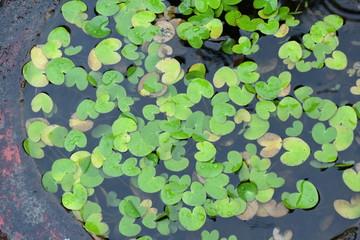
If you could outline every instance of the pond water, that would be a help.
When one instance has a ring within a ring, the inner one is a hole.
[[[333,238],[359,221],[342,218],[334,209],[333,202],[338,199],[349,199],[356,194],[346,186],[342,179],[343,169],[332,167],[321,170],[310,165],[310,161],[314,159],[312,154],[306,162],[296,167],[290,167],[280,163],[280,155],[286,151],[283,149],[272,159],[271,170],[285,179],[285,184],[276,190],[273,199],[280,203],[282,192],[295,192],[296,181],[303,179],[308,180],[316,186],[320,200],[314,208],[306,210],[297,209],[279,218],[256,216],[246,222],[235,217],[225,218],[207,219],[203,228],[194,232],[180,231],[164,236],[153,230],[143,227],[140,236],[147,235],[155,239],[200,239],[201,231],[217,229],[222,237],[233,235],[242,240],[265,239],[272,237],[274,228],[278,227],[282,232],[288,229],[292,231],[294,240],[311,239],[327,240]],[[360,35],[358,30],[360,18],[360,1],[333,1],[287,1],[293,11],[299,5],[300,14],[295,17],[302,22],[288,33],[289,39],[298,39],[307,32],[313,24],[329,14],[336,13],[344,18],[345,24],[338,32],[340,45],[336,48],[346,54],[349,63],[345,70],[337,71],[325,68],[311,70],[305,73],[300,73],[296,69],[290,70],[292,75],[291,88],[295,89],[301,86],[310,86],[314,91],[312,96],[331,100],[339,106],[355,104],[359,99],[359,95],[350,94],[350,89],[359,77],[355,75],[350,77],[347,71],[356,62],[360,61]],[[258,65],[262,80],[272,76],[277,76],[288,69],[278,56],[278,49],[286,40],[263,35],[259,41],[260,51],[245,57],[238,55],[234,57],[222,53],[219,42],[207,40],[200,49],[193,49],[188,44],[176,37],[168,43],[174,50],[173,56],[181,63],[181,67],[186,70],[194,64],[200,62],[204,63],[207,68],[206,78],[211,80],[218,69],[224,66],[236,67],[239,61],[255,61]],[[31,100],[40,92],[46,92],[56,103],[57,111],[48,121],[68,128],[68,122],[79,103],[85,99],[96,100],[96,88],[89,85],[85,91],[80,91],[74,87],[69,88],[50,84],[44,88],[34,88],[28,84],[25,89],[25,119],[45,116],[39,113],[34,114],[31,110]],[[88,199],[101,205],[104,220],[110,227],[109,239],[125,239],[118,231],[119,222],[122,217],[117,207],[109,207],[106,202],[106,194],[111,191],[115,191],[120,199],[129,195],[135,195],[143,199],[151,199],[155,208],[162,212],[164,207],[158,193],[144,193],[131,185],[131,177],[123,176],[115,178],[106,178],[102,184],[95,188],[95,193]],[[92,71],[87,65],[88,49],[93,49],[100,40],[83,33],[80,29],[64,20],[59,7],[48,21],[39,38],[38,44],[46,43],[49,32],[56,27],[65,26],[71,33],[71,46],[83,45],[83,53],[70,58],[76,66],[81,66],[88,72]],[[228,151],[235,149],[240,152],[245,151],[246,144],[250,142],[256,144],[256,141],[250,141],[237,133],[244,129],[240,127],[216,143],[217,158],[225,158]],[[54,160],[61,158],[69,158],[71,153],[62,148],[44,147],[45,157],[36,161],[42,174],[50,170]],[[131,108],[133,114],[140,116],[142,107],[149,103],[154,104],[156,99],[141,96],[136,87],[124,81],[128,96],[138,99]],[[360,147],[359,126],[354,130],[355,139],[349,148],[339,153],[337,162],[350,161],[358,162]],[[299,120],[303,123],[304,129],[301,138],[309,144],[312,153],[322,147],[311,138],[311,129],[316,122],[304,114]],[[190,164],[181,174],[194,175],[195,164],[196,142],[187,141],[184,156],[190,159]],[[270,125],[269,131],[285,138],[285,128],[289,127],[292,122],[282,122],[274,117],[269,119]],[[94,128],[102,124],[112,124],[118,117],[121,112],[117,108],[109,114],[100,115],[95,121]],[[125,74],[127,68],[134,65],[131,61],[124,58],[117,64],[104,66],[100,71],[115,69]],[[211,115],[211,101],[207,99],[197,104],[194,109],[203,111],[206,115]],[[90,131],[85,134],[89,136],[86,148],[81,149],[91,152],[99,143],[99,138],[92,138]],[[94,0],[83,1],[88,7],[88,19],[96,16]],[[251,113],[255,113],[255,103],[244,106]],[[165,167],[159,164],[156,169],[158,174],[168,171]],[[249,34],[244,31],[232,33],[235,39],[241,36]],[[124,39],[114,30],[108,37]],[[237,186],[239,179],[233,175],[230,182]],[[186,92],[184,85],[179,85],[178,92]],[[133,156],[128,152],[124,152],[123,159]],[[63,193],[60,189],[56,194],[60,200]],[[115,23],[110,21],[108,28],[115,28]]]

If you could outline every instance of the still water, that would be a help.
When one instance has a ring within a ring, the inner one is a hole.
[[[349,199],[355,194],[343,184],[342,177],[342,171],[334,167],[323,171],[309,166],[309,160],[300,166],[293,168],[283,165],[278,159],[274,158],[270,169],[286,179],[285,185],[275,191],[274,199],[280,201],[282,191],[294,192],[296,181],[300,179],[306,179],[310,181],[317,187],[320,197],[320,202],[314,209],[306,210],[298,209],[281,218],[257,217],[247,221],[243,221],[234,217],[227,219],[218,217],[215,221],[208,219],[204,228],[195,232],[180,231],[170,236],[161,236],[155,231],[143,229],[142,234],[146,234],[156,239],[199,239],[200,234],[203,229],[218,229],[221,237],[236,235],[240,240],[267,239],[271,238],[274,227],[278,227],[283,231],[289,228],[293,233],[293,240],[310,239],[329,240],[355,224],[358,220],[347,220],[338,215],[333,208],[333,202],[337,199]],[[308,32],[312,24],[329,14],[336,13],[344,18],[345,23],[338,33],[340,44],[338,48],[348,56],[348,68],[352,67],[355,62],[360,61],[360,35],[359,31],[360,11],[360,1],[325,0],[323,1],[285,1],[293,7],[298,5],[302,13],[295,17],[301,21],[301,25],[290,31],[289,37],[297,39]],[[358,96],[350,94],[349,90],[356,80],[357,76],[349,77],[346,70],[340,71],[324,69],[314,70],[302,74],[292,69],[292,88],[304,85],[312,87],[314,91],[313,96],[331,100],[339,105],[348,103],[353,104],[359,100]],[[206,41],[201,49],[193,49],[179,40],[171,42],[171,46],[175,49],[174,55],[182,64],[182,69],[187,69],[196,62],[204,62],[208,69],[207,78],[211,79],[216,70],[223,66],[234,66],[236,59],[220,52],[218,42]],[[30,86],[26,86],[25,101],[29,110],[31,99],[40,91],[46,91],[58,105],[58,113],[51,119],[52,123],[67,126],[68,120],[78,104],[85,98],[95,99],[95,88],[90,87],[81,92],[74,88],[70,88],[48,85],[45,90],[36,89]],[[108,222],[111,234],[108,239],[125,239],[118,231],[118,225],[121,215],[116,208],[106,207],[106,201],[103,192],[113,191],[117,192],[119,197],[134,194],[134,188],[130,186],[130,178],[125,176],[118,179],[106,179],[97,192],[90,200],[99,202],[103,209],[104,220]],[[272,37],[261,37],[259,41],[261,51],[247,57],[259,65],[261,73],[264,78],[281,73],[286,67],[278,57],[277,52],[280,44],[279,40]],[[59,8],[48,21],[39,39],[37,44],[45,44],[48,33],[53,29],[59,26],[67,26],[71,31],[73,46],[81,45],[86,49],[92,49],[96,44],[91,36],[81,33],[77,27],[70,25],[63,19]],[[58,158],[69,157],[69,153],[64,150],[45,148],[45,159],[37,160],[39,170],[43,173],[51,169],[52,162]],[[360,146],[355,140],[351,147],[345,151],[339,153],[339,161],[346,161],[353,160],[357,163],[360,152]],[[272,118],[270,132],[285,134],[278,120]],[[161,211],[163,206],[157,194],[148,194],[139,196],[152,199],[156,207]],[[120,112],[116,112],[111,116],[107,116],[97,120],[97,124],[112,123]],[[305,124],[304,132],[311,131],[312,122],[304,115],[300,120]],[[93,1],[84,1],[88,6],[89,18],[95,16],[94,5]],[[232,147],[243,151],[245,145],[244,140],[237,139]],[[87,60],[87,55],[71,59],[78,67]],[[90,152],[99,143],[97,138],[85,148]],[[196,150],[193,143],[187,143],[187,152],[192,155]],[[126,68],[132,63],[128,61],[121,61],[119,67]],[[302,138],[311,145],[313,141],[310,136]],[[26,119],[34,116],[30,110],[26,114]],[[113,32],[107,37],[120,37],[117,33]],[[232,33],[235,39],[244,33]],[[141,97],[134,88],[133,97]],[[355,131],[355,137],[359,137],[359,126]],[[254,111],[254,106],[248,105],[247,110]],[[57,194],[59,200],[62,194],[59,190]],[[90,71],[87,66],[83,66],[86,71]],[[207,103],[200,107],[206,109]],[[316,150],[320,146],[314,145]],[[190,169],[188,174],[193,174]],[[305,9],[305,3],[309,5]],[[138,108],[135,103],[134,109]]]

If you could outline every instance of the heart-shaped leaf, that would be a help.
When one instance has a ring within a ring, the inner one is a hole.
[[[196,144],[196,146],[199,151],[200,152],[195,153],[195,155],[194,156],[196,160],[202,162],[206,162],[210,160],[215,157],[216,151],[216,149],[212,143],[205,141],[204,142],[200,142]]]
[[[124,235],[124,236],[131,237],[136,235],[140,233],[141,229],[140,225],[133,223],[135,222],[135,218],[124,216],[120,221],[119,225],[119,229],[120,233]]]
[[[191,185],[191,191],[187,191],[183,193],[182,199],[184,202],[186,204],[190,206],[199,206],[203,205],[206,199],[206,194],[204,186],[201,183],[197,182],[193,182]]]
[[[182,70],[179,62],[174,58],[164,58],[157,63],[155,67],[158,72],[163,73],[161,80],[162,82],[168,85],[173,84],[180,80],[179,76]]]
[[[284,204],[287,208],[292,209],[300,208],[304,209],[308,209],[313,207],[316,206],[319,200],[319,196],[316,187],[310,182],[306,180],[299,180],[296,185],[297,189],[300,193],[292,193],[284,192],[281,197]]]
[[[325,60],[325,64],[328,68],[336,70],[342,70],[346,68],[347,64],[347,59],[346,55],[342,52],[338,50],[335,50],[332,54],[332,58],[326,58]]]
[[[223,162],[224,168],[224,173],[232,173],[238,171],[241,167],[243,163],[243,160],[242,156],[239,152],[235,151],[229,151],[227,155],[227,157],[228,161]]]
[[[62,196],[62,203],[67,209],[74,210],[79,210],[83,207],[86,202],[88,195],[86,188],[81,184],[78,183],[73,186],[73,193],[69,192],[65,192]]]
[[[326,128],[324,124],[319,122],[314,125],[312,129],[312,136],[316,143],[317,142],[319,144],[323,144],[328,143],[332,141],[336,138],[337,133],[335,128],[334,127]]]
[[[36,67],[32,61],[30,61],[24,65],[22,72],[24,76],[24,77],[29,84],[35,87],[42,87],[46,86],[49,82],[47,78],[44,74],[44,71]]]
[[[179,220],[180,222],[186,230],[191,231],[195,231],[201,228],[204,224],[206,220],[206,213],[203,207],[201,206],[196,206],[192,211],[189,209],[184,207],[180,209],[179,214]]]
[[[316,159],[321,162],[327,162],[327,163],[336,161],[338,156],[338,153],[336,147],[332,144],[326,143],[322,145],[322,151],[316,151],[314,154],[315,159]]]
[[[76,130],[71,130],[68,134],[65,139],[64,145],[66,150],[69,151],[69,152],[74,150],[76,146],[81,148],[85,147],[87,143],[87,139],[84,133],[79,130],[74,129]]]
[[[85,3],[81,1],[73,0],[74,1],[70,1],[63,4],[61,8],[62,13],[65,20],[76,25],[76,26],[81,27],[83,22],[87,17],[88,16],[84,13],[87,9],[87,7]]]
[[[52,60],[47,64],[46,69],[46,74],[50,82],[56,85],[60,85],[64,83],[65,79],[65,75],[64,74],[75,67],[73,62],[67,58],[63,58],[59,57]]]
[[[286,121],[290,116],[291,115],[295,118],[299,119],[302,115],[302,107],[300,103],[295,99],[291,97],[285,97],[280,101],[278,105],[277,114],[278,118],[282,121]]]
[[[85,229],[90,232],[97,235],[105,235],[107,234],[109,230],[109,226],[106,223],[102,222],[102,214],[100,213],[92,213],[86,220],[85,225]]]
[[[245,61],[239,65],[237,69],[237,74],[238,72],[240,81],[246,84],[250,84],[255,82],[259,79],[260,75],[259,73],[253,71],[257,70],[258,66],[255,62],[247,61]]]
[[[360,192],[360,176],[359,172],[354,170],[355,169],[348,168],[350,169],[347,169],[343,172],[342,177],[344,182],[351,190],[356,192]]]
[[[350,202],[349,202],[345,200],[335,200],[333,205],[337,213],[341,215],[343,217],[349,219],[356,219],[360,217],[360,195],[358,194],[351,198]]]
[[[219,68],[215,73],[213,79],[214,86],[217,88],[219,88],[223,87],[225,83],[229,86],[234,86],[238,84],[238,78],[236,73],[232,68],[224,66],[224,67]]]
[[[138,184],[141,190],[148,193],[152,193],[160,191],[164,186],[165,184],[165,179],[160,176],[156,176],[155,178],[156,171],[154,167],[149,166],[145,168],[144,168],[138,176]]]
[[[251,120],[248,124],[248,128],[245,130],[244,135],[245,138],[250,140],[254,140],[259,138],[265,134],[269,128],[270,126],[269,122],[266,120],[261,119],[257,114],[252,114],[251,116]]]
[[[100,42],[95,48],[95,53],[100,62],[106,65],[116,64],[117,63],[121,60],[121,56],[116,52],[122,46],[122,42],[118,39],[114,38],[109,38]]]
[[[63,158],[64,159],[59,159],[54,162],[51,169],[51,173],[54,180],[58,182],[61,182],[64,176],[68,173],[73,173],[77,170],[76,165],[72,160]]]
[[[249,104],[252,100],[254,98],[255,94],[249,91],[245,86],[241,88],[242,87],[237,86],[233,86],[229,88],[229,96],[232,101],[236,104],[240,106],[244,106]]]
[[[293,122],[293,126],[291,127],[286,128],[285,132],[286,132],[287,135],[291,137],[295,137],[301,134],[303,129],[303,125],[301,121],[296,120],[296,121]]]
[[[223,171],[224,167],[222,163],[215,163],[217,162],[212,163],[212,161],[204,162],[200,162],[199,160],[196,164],[196,172],[201,176],[205,178],[212,178],[217,176]]]
[[[260,81],[255,83],[255,89],[258,95],[263,98],[266,99],[272,99],[276,98],[279,94],[281,90],[281,84],[280,80],[276,77],[273,76],[268,79],[267,83]]]
[[[86,32],[87,33],[93,37],[98,38],[103,38],[107,36],[111,33],[111,29],[105,27],[109,24],[109,18],[106,16],[98,15],[100,16],[96,16],[86,23],[84,29]]]
[[[243,199],[239,198],[235,199],[231,199],[228,197],[225,198],[220,200],[216,200],[214,204],[214,206],[219,216],[226,218],[241,214],[242,213],[245,211],[246,207],[246,203]]]
[[[278,52],[279,57],[282,59],[284,59],[289,58],[292,62],[296,62],[300,60],[302,56],[302,50],[301,46],[298,42],[294,41],[291,41],[287,42],[281,46]]]
[[[39,93],[32,99],[31,103],[31,107],[34,112],[38,112],[42,109],[44,113],[50,113],[52,110],[54,105],[53,101],[49,95],[45,93]]]
[[[201,96],[203,96],[207,98],[211,98],[213,96],[214,92],[213,86],[206,80],[201,78],[195,78],[197,79],[193,79],[189,84],[187,88],[187,92],[188,96],[193,103],[197,103],[201,100]]]
[[[282,146],[282,139],[277,134],[271,133],[266,133],[266,134],[261,137],[262,138],[257,139],[258,144],[264,147],[261,151],[260,154],[262,157],[270,158],[276,155],[280,150]]]
[[[302,164],[309,157],[310,153],[310,148],[306,142],[299,138],[295,137],[288,137],[283,140],[283,146],[288,152],[283,153],[280,158],[281,161],[285,164],[289,166],[296,166]]]
[[[207,179],[206,179],[204,184],[206,192],[207,192],[210,197],[217,199],[222,199],[226,197],[227,195],[227,190],[223,187],[226,186],[229,182],[229,178],[228,176],[224,174],[221,174],[213,178]]]

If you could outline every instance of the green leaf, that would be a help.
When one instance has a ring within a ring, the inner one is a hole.
[[[214,90],[212,85],[206,80],[201,78],[196,78],[190,82],[187,88],[187,93],[189,98],[193,103],[197,103],[201,100],[201,96],[203,96],[207,98],[211,98],[214,94]]]
[[[64,74],[75,67],[73,62],[67,58],[63,58],[59,57],[52,60],[47,64],[46,69],[46,74],[50,82],[56,85],[60,85],[64,83],[65,79],[65,75]]]
[[[217,88],[219,88],[223,87],[225,83],[229,86],[236,86],[238,83],[238,78],[235,71],[229,67],[225,66],[220,68],[215,72],[213,79],[214,86]]]
[[[195,231],[199,229],[205,224],[206,218],[206,213],[203,207],[201,206],[196,206],[192,211],[189,209],[184,207],[180,209],[179,214],[179,218],[180,222],[186,230],[191,231]]]
[[[240,198],[234,199],[230,199],[229,197],[225,197],[227,198],[217,200],[215,201],[214,206],[219,216],[226,218],[241,214],[242,213],[245,211],[246,207],[246,202]]]
[[[114,38],[107,38],[99,43],[95,48],[95,52],[96,56],[101,62],[102,63],[106,65],[110,65],[118,63],[121,59],[121,57],[116,51],[122,46],[122,42],[118,39]]]
[[[235,151],[229,151],[227,155],[227,161],[223,162],[224,168],[224,173],[233,173],[239,170],[241,167],[243,163],[243,160],[242,156],[239,152]]]
[[[138,177],[138,184],[141,190],[148,193],[154,193],[159,191],[163,188],[165,184],[165,180],[163,177],[159,176],[155,177],[156,171],[154,167],[148,166],[142,170]]]
[[[71,130],[68,134],[65,139],[64,146],[66,150],[70,152],[74,150],[77,147],[83,148],[85,147],[87,143],[87,139],[84,133],[79,130]]]
[[[44,151],[41,149],[46,145],[40,142],[34,142],[29,139],[25,139],[23,143],[23,146],[28,155],[29,155],[34,158],[39,159],[43,158],[44,156]]]
[[[200,206],[204,204],[206,199],[206,192],[204,187],[201,183],[197,182],[193,182],[191,185],[191,191],[187,191],[183,193],[182,199],[184,202],[186,204],[190,206]]]
[[[102,214],[100,213],[93,213],[93,214],[89,216],[86,220],[85,225],[85,229],[90,232],[97,235],[105,235],[107,234],[109,230],[109,226],[106,223],[102,222]]]
[[[95,104],[95,110],[99,113],[107,113],[111,112],[114,108],[115,107],[115,103],[110,101],[109,103],[110,96],[107,94],[103,94],[97,98]]]
[[[281,90],[281,83],[279,79],[276,77],[272,76],[268,79],[267,83],[260,81],[255,83],[255,89],[258,95],[263,98],[265,99],[269,99],[270,100],[276,98],[279,94]]]
[[[178,78],[181,72],[181,67],[179,62],[174,58],[165,58],[161,60],[155,65],[156,70],[161,73],[163,73],[161,80],[162,82],[168,85],[173,84],[180,80],[180,78]]]
[[[42,184],[45,189],[50,192],[55,193],[58,191],[58,186],[55,180],[53,179],[51,171],[47,171],[42,177]]]
[[[296,193],[292,193],[284,192],[281,197],[284,204],[287,208],[292,209],[300,208],[304,209],[308,209],[313,207],[316,206],[319,200],[319,196],[316,187],[310,182],[306,180],[299,180],[296,185],[297,189],[300,192]]]
[[[64,3],[61,8],[61,11],[65,20],[76,25],[76,26],[81,27],[81,26],[83,22],[87,17],[88,16],[84,13],[87,9],[87,8],[86,4],[81,1],[70,1],[65,3]]]
[[[249,104],[253,99],[255,95],[255,94],[251,92],[244,86],[242,88],[238,86],[231,86],[228,91],[230,99],[236,104],[240,106],[244,106]]]
[[[337,160],[338,154],[336,147],[332,144],[326,143],[322,145],[322,151],[316,151],[314,154],[315,159],[319,160],[317,161],[328,163],[333,162]]]
[[[85,99],[79,104],[76,110],[77,117],[81,120],[85,120],[88,116],[92,118],[93,119],[97,118],[99,114],[95,109],[95,102],[89,99]]]
[[[131,237],[136,235],[140,233],[141,229],[140,225],[133,223],[135,222],[135,218],[124,216],[120,221],[119,225],[119,229],[120,233],[124,235],[124,236]]]
[[[302,56],[302,50],[301,46],[298,42],[294,41],[291,41],[287,42],[281,46],[278,52],[279,57],[282,59],[284,59],[289,58],[291,62],[296,62],[300,60]]]
[[[245,138],[251,140],[255,140],[259,138],[265,134],[268,130],[270,126],[269,122],[266,120],[261,119],[257,114],[253,114],[252,113],[250,122],[248,124],[248,128],[245,130],[244,135]]]
[[[100,16],[96,16],[89,21],[85,23],[85,27],[84,28],[85,32],[92,36],[92,37],[99,38],[103,38],[107,36],[111,33],[111,29],[105,27],[109,24],[109,18],[105,16],[99,15]]]
[[[343,174],[342,175],[343,180],[347,187],[348,186],[352,191],[356,192],[360,192],[360,175],[357,168],[356,172],[354,169],[349,168],[349,169],[344,170]]]
[[[300,103],[295,99],[291,97],[285,97],[280,101],[278,105],[277,114],[278,118],[282,121],[286,121],[290,116],[291,114],[294,118],[299,119],[302,115],[302,108]]]
[[[86,202],[87,198],[87,192],[86,188],[82,185],[78,183],[73,186],[73,192],[65,192],[62,196],[62,203],[67,209],[74,210],[79,210],[83,207]]]
[[[237,71],[238,72],[240,81],[246,84],[250,84],[255,82],[259,79],[260,75],[259,73],[253,71],[257,70],[258,66],[255,62],[247,61],[245,61],[238,66]]]
[[[295,137],[288,137],[283,140],[283,145],[284,149],[288,150],[288,151],[282,154],[280,158],[281,161],[285,164],[289,166],[296,166],[302,164],[309,157],[310,153],[310,148],[306,142],[299,138]]]
[[[77,170],[76,165],[72,160],[63,158],[64,159],[59,159],[54,162],[51,168],[51,173],[54,180],[58,182],[61,182],[64,176],[68,173],[73,173]]]
[[[67,47],[70,43],[70,33],[63,27],[57,27],[50,32],[48,36],[47,41],[57,40],[61,42],[62,46],[63,47]]]
[[[34,65],[32,61],[31,61],[27,63],[23,66],[22,73],[27,82],[31,85],[35,87],[42,87],[46,86],[49,82],[47,78],[44,74],[44,71],[43,71],[39,69]]]
[[[287,135],[291,137],[295,137],[301,134],[303,129],[303,125],[301,121],[295,120],[297,121],[293,121],[293,123],[292,127],[287,127],[285,131]]]
[[[357,118],[355,110],[352,107],[348,106],[343,106],[339,108],[338,108],[334,116],[329,120],[329,124],[332,126],[342,125],[349,128],[353,130],[356,128],[357,124]]]
[[[86,89],[88,85],[88,81],[87,79],[88,75],[86,71],[83,68],[79,67],[75,67],[67,72],[65,76],[65,84],[67,87],[71,87],[75,85],[81,91]]]
[[[222,199],[226,197],[227,195],[227,191],[225,188],[225,187],[229,182],[229,176],[224,174],[221,174],[213,178],[207,179],[206,179],[204,184],[206,192],[207,192],[209,196],[215,199]]]
[[[347,59],[346,55],[342,52],[338,50],[335,50],[332,54],[332,58],[326,58],[325,60],[325,64],[328,68],[336,70],[342,70],[346,68],[347,64]]]
[[[194,156],[197,161],[204,162],[208,161],[215,157],[216,151],[216,149],[212,143],[205,141],[204,142],[200,142],[196,144],[196,148],[200,151],[196,153],[195,154]]]
[[[335,139],[337,134],[336,130],[334,127],[330,127],[326,129],[325,125],[323,123],[319,122],[314,125],[312,129],[312,136],[316,143],[317,142],[319,144],[324,144],[329,143]]]
[[[52,110],[54,105],[53,101],[50,96],[45,93],[39,93],[32,99],[31,103],[31,107],[34,112],[39,112],[42,108],[42,111],[46,113],[50,113]]]
[[[120,8],[118,4],[122,1],[120,0],[98,0],[96,3],[96,11],[100,14],[104,16],[110,16],[114,15],[118,12]]]

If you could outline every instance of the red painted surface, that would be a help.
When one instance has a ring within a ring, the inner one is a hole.
[[[42,28],[46,14],[57,4],[59,0],[4,0],[0,10],[1,21],[0,36],[0,156],[0,232],[11,240],[62,240],[66,239],[77,240],[87,240],[92,239],[74,218],[63,209],[56,199],[41,186],[41,177],[34,160],[27,156],[22,147],[22,143],[25,137],[22,115],[22,90],[19,84],[24,80],[21,75],[22,67],[29,59],[29,51],[35,43],[36,36]]]

